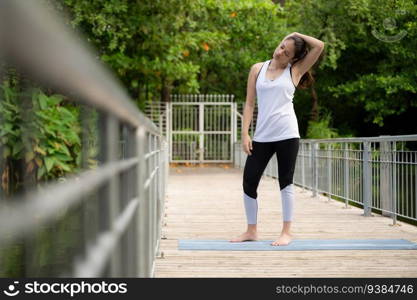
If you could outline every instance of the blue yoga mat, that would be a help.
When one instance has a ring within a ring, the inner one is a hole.
[[[417,250],[417,244],[404,239],[365,239],[361,240],[355,239],[348,240],[338,239],[328,239],[326,240],[293,240],[288,246],[275,246],[269,245],[274,241],[252,241],[236,243],[232,243],[224,240],[179,240],[178,246],[180,250],[205,250],[228,251],[293,251],[316,250]]]

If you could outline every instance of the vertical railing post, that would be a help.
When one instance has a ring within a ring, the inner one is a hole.
[[[129,247],[132,247],[130,251],[131,251],[133,257],[134,257],[133,261],[129,261],[129,267],[131,271],[129,273],[129,277],[136,277],[136,267],[138,260],[138,236],[137,225],[138,221],[137,216],[132,221],[132,237],[129,242]],[[131,198],[138,199],[138,190],[137,186],[138,180],[139,165],[137,163],[132,170],[131,175],[129,182],[132,184],[129,188],[131,192]],[[128,139],[130,140],[129,145],[129,149],[130,157],[134,158],[138,157],[137,148],[137,143],[138,141],[136,137],[136,129],[132,127],[129,131],[129,135]],[[138,210],[136,210],[136,216],[138,215]]]
[[[397,176],[396,171],[397,167],[396,163],[397,163],[396,142],[394,141],[393,140],[391,149],[392,151],[392,180],[391,178],[392,186],[392,196],[391,194],[392,203],[391,208],[392,206],[392,211],[393,225],[395,225],[397,220],[397,179],[396,181]]]
[[[318,144],[317,142],[312,142],[312,150],[311,154],[312,164],[312,185],[313,193],[312,197],[317,197],[318,187],[318,165],[317,167],[318,160],[317,156]]]
[[[151,178],[151,174],[153,173],[154,169],[154,165],[155,155],[153,154],[148,157],[147,166],[148,164],[147,179],[149,184],[148,189],[147,199],[149,208],[148,212],[149,216],[149,239],[147,244],[149,249],[148,248],[149,254],[148,258],[149,272],[149,277],[152,277],[152,258],[154,254],[154,226],[155,222],[154,213],[154,193],[155,177]],[[154,136],[148,132],[147,136],[148,142],[148,153],[152,153],[154,150]]]
[[[156,256],[159,256],[160,251],[158,250],[160,249],[159,240],[161,236],[161,224],[163,209],[164,182],[165,170],[165,161],[164,157],[165,153],[163,147],[164,147],[162,139],[158,139],[158,150],[159,148],[158,157],[158,181],[157,204],[157,235],[158,243]]]
[[[229,158],[233,163],[233,158],[234,154],[233,152],[234,134],[234,107],[233,103],[230,103],[230,144],[230,154]]]
[[[147,146],[147,142],[146,131],[144,127],[139,127],[136,132],[137,144],[137,150],[139,161],[138,184],[138,197],[139,201],[138,212],[138,256],[138,272],[137,270],[138,277],[144,278],[149,277],[150,272],[148,262],[149,253],[147,245],[149,241],[148,234],[149,232],[148,227],[149,221],[148,206],[149,202],[146,196],[145,184],[147,176],[147,162],[145,158]]]
[[[380,179],[379,191],[381,202],[382,215],[392,217],[392,210],[391,201],[392,187],[390,183],[392,174],[391,168],[392,168],[391,164],[391,160],[392,152],[390,148],[390,142],[382,140],[380,142],[380,173],[379,171]]]
[[[154,211],[154,229],[153,231],[154,237],[153,258],[152,260],[153,264],[154,267],[155,257],[157,253],[158,241],[158,231],[159,225],[158,227],[159,204],[158,206],[159,198],[159,183],[160,179],[159,175],[160,169],[159,164],[159,145],[158,136],[154,136],[154,147],[155,151],[158,151],[155,155],[154,166],[154,168],[156,171],[154,179],[155,180],[154,187],[154,195],[153,199],[154,205],[153,203]],[[154,269],[152,269],[152,277],[153,275]]]
[[[327,187],[328,185],[327,191],[328,201],[332,200],[331,199],[332,183],[332,147],[331,143],[327,143],[326,147],[327,159]]]
[[[232,128],[233,139],[231,151],[233,152],[232,160],[234,164],[236,159],[235,156],[236,155],[235,150],[235,144],[237,141],[237,103],[233,102],[232,105],[232,125],[233,130]]]
[[[88,226],[85,224],[91,224],[91,215],[88,213],[91,211],[98,211],[97,203],[85,196],[82,206],[83,224],[82,223],[83,231],[83,247],[82,251],[79,255],[85,256],[90,245],[90,244],[98,234],[97,231],[98,231],[96,226]],[[89,165],[88,161],[89,157],[89,151],[90,147],[89,142],[89,135],[88,131],[89,121],[93,115],[90,107],[83,105],[80,108],[81,135],[81,143],[82,147],[81,152],[81,165],[83,170],[89,170]],[[94,217],[94,223],[98,221],[95,215]]]
[[[146,176],[148,183],[146,197],[146,201],[148,202],[147,211],[148,216],[149,214],[148,224],[148,228],[147,251],[148,255],[147,259],[148,273],[148,277],[152,277],[152,265],[154,254],[154,226],[155,222],[154,217],[154,188],[155,178],[151,178],[151,175],[154,170],[154,166],[155,156],[153,153],[152,155],[148,156],[147,165],[147,171]],[[147,150],[148,154],[154,152],[154,145],[153,141],[154,137],[151,133],[147,133]]]
[[[305,176],[305,144],[304,142],[301,142],[301,161],[301,168],[302,177],[301,182],[302,180],[302,187],[304,191],[306,189]]]
[[[349,188],[349,183],[350,185],[349,178],[349,146],[348,142],[345,142],[344,145],[344,186],[345,204],[345,208],[348,208]]]
[[[233,118],[234,126],[234,141],[233,141],[234,143],[237,142],[238,138],[238,130],[237,123],[238,125],[237,118],[238,120],[237,109],[237,103],[235,102],[233,102],[233,112],[234,120]]]
[[[109,116],[108,123],[108,141],[112,146],[108,145],[109,157],[110,161],[114,162],[119,159],[120,144],[119,129],[119,124],[117,119],[113,116]],[[109,182],[109,191],[111,227],[113,227],[114,222],[117,218],[121,210],[120,207],[119,191],[120,185],[120,176],[114,176]],[[121,253],[120,244],[115,247],[111,260],[111,277],[121,277]]]
[[[199,163],[202,163],[204,159],[204,105],[203,103],[199,103]]]
[[[364,216],[370,216],[371,214],[371,180],[370,159],[370,142],[368,141],[364,141],[363,144],[363,172],[362,176],[363,188],[363,202]]]
[[[169,145],[168,152],[169,162],[172,162],[172,147],[173,141],[172,137],[173,119],[173,107],[172,102],[168,102],[170,103],[167,103],[167,133],[168,147]]]
[[[116,161],[118,160],[119,142],[119,131],[117,119],[113,116],[104,112],[100,114],[100,152],[100,160],[103,164]],[[113,223],[117,216],[120,210],[119,207],[119,178],[116,176],[109,180],[106,185],[101,188],[99,198],[102,203],[102,208],[100,211],[100,231],[107,231],[112,229]],[[119,277],[120,275],[121,259],[119,246],[117,246],[115,250],[111,255],[109,265],[110,269],[108,270],[111,277]]]
[[[159,130],[161,137],[163,134],[163,124],[162,126],[163,122],[163,114],[160,114],[159,117],[158,126],[159,124]]]

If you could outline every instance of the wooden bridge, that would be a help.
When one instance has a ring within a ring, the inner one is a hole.
[[[337,250],[315,251],[200,251],[178,250],[178,239],[212,239],[227,240],[242,232],[246,227],[242,194],[242,170],[228,165],[199,167],[172,166],[169,173],[168,184],[160,247],[160,254],[156,261],[155,277],[417,277],[417,250]],[[391,219],[375,214],[370,217],[363,216],[363,210],[352,206],[345,208],[344,203],[321,196],[311,198],[312,192],[297,187],[295,197],[293,231],[294,239],[394,239],[403,238],[417,243],[417,230],[415,226],[400,222],[393,226]],[[281,230],[281,203],[276,179],[264,175],[258,188],[259,210],[259,222],[258,226],[261,240],[274,240]]]
[[[73,32],[63,30],[61,19],[43,8],[35,1],[2,1],[0,28],[14,28],[1,31],[2,58],[38,83],[68,96],[68,100],[83,108],[80,112],[81,136],[81,169],[76,173],[43,183],[42,189],[28,181],[23,182],[22,194],[11,195],[4,199],[0,188],[0,275],[20,277],[328,277],[417,277],[417,251],[402,250],[272,251],[178,251],[178,239],[212,239],[227,240],[241,233],[246,226],[242,195],[242,168],[245,158],[237,139],[242,117],[237,106],[229,97],[208,97],[204,103],[198,100],[205,97],[186,97],[179,102],[165,103],[165,111],[156,111],[157,122],[137,109],[131,98],[109,70],[97,62],[97,56]],[[368,239],[403,238],[417,243],[417,227],[402,222],[417,223],[417,166],[416,135],[391,137],[349,138],[329,140],[301,140],[294,178],[296,189],[294,220],[292,228],[294,239]],[[276,159],[266,169],[259,188],[259,237],[263,240],[275,239],[281,229],[281,202],[276,173]],[[191,161],[201,164],[185,167],[168,163]],[[5,145],[0,144],[0,153],[7,153]],[[6,72],[0,64],[0,77]],[[22,93],[18,96],[26,99],[28,94]],[[29,85],[24,87],[25,92],[31,90]],[[89,165],[90,157],[96,165]]]

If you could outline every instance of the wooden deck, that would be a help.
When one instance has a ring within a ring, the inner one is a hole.
[[[162,256],[156,260],[155,277],[337,277],[417,277],[417,250],[376,250],[274,251],[192,251],[178,250],[178,239],[229,239],[241,233],[247,227],[242,196],[242,170],[220,166],[208,167],[182,167],[170,167],[164,223],[161,234],[167,238],[161,240],[160,249]],[[310,192],[297,187],[294,208],[294,220],[292,228],[294,239],[368,239],[403,238],[417,243],[417,227],[399,222],[398,226],[392,226],[391,219],[376,215],[369,217],[362,216],[362,210],[354,207],[344,208],[344,204],[324,197],[312,198]],[[258,217],[259,239],[264,240],[272,240],[276,238],[281,229],[281,203],[277,179],[263,177],[258,188]]]

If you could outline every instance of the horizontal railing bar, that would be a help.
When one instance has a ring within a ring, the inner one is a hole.
[[[232,131],[204,131],[201,133],[206,134],[232,134]],[[172,131],[172,134],[199,134],[202,132],[198,131]]]
[[[308,143],[313,143],[311,142],[318,143],[338,143],[342,142],[355,143],[355,142],[360,143],[366,141],[378,142],[383,141],[417,141],[417,135],[406,135],[402,136],[391,136],[369,137],[365,137],[345,138],[323,139],[302,139],[303,142]],[[364,149],[349,149],[344,151],[353,152],[362,152]],[[400,152],[402,153],[407,151],[405,150],[390,150],[396,152]],[[334,150],[342,150],[340,149],[331,149]],[[240,141],[235,143],[241,143]],[[323,150],[325,149],[320,149]]]
[[[172,102],[172,105],[179,105],[177,106],[186,105],[201,105],[199,104],[203,102]],[[204,100],[204,105],[226,105],[230,106],[232,104],[229,102],[205,102]]]
[[[367,141],[375,142],[388,141],[417,141],[417,135],[408,135],[410,136],[405,135],[403,139],[402,136],[393,136],[385,137],[387,136],[375,137],[350,138],[345,138],[323,139],[302,139],[303,142],[308,143],[340,143],[344,142],[351,143],[361,143]],[[349,149],[343,151],[352,152],[363,152],[363,149]],[[405,153],[407,150],[396,150],[394,149],[390,152]],[[324,149],[319,149],[319,151],[329,151]],[[331,149],[334,150],[340,151],[344,149]],[[240,145],[241,141],[238,141],[236,143]],[[378,151],[373,149],[372,151]],[[411,153],[413,152],[409,151]]]
[[[197,160],[174,160],[173,158],[172,162],[175,163],[201,163],[230,163],[234,161],[232,160],[201,160],[203,161]]]
[[[412,135],[390,136],[368,137],[364,137],[344,138],[322,139],[303,139],[303,142],[311,143],[309,142],[328,143],[348,142],[350,143],[354,142],[375,141],[375,142],[382,141],[412,141],[417,140],[417,135]],[[353,148],[352,150],[349,151],[353,151]]]
[[[235,113],[241,118],[243,118],[243,115],[237,111],[235,109],[234,113]]]
[[[155,150],[153,151],[146,154],[145,154],[144,158],[145,156],[145,160],[146,160],[152,156],[157,154],[162,151],[160,150]]]
[[[150,175],[146,180],[144,186],[144,187],[146,190],[149,186],[152,180],[156,173],[159,168],[159,166],[156,166],[152,173]]]
[[[60,211],[77,204],[83,200],[83,196],[92,191],[98,186],[115,175],[130,168],[139,162],[139,158],[132,158],[127,160],[108,163],[97,169],[85,171],[77,176],[68,177],[65,183],[52,183],[48,184],[43,188],[48,192],[38,192],[34,191],[29,193],[21,199],[15,199],[11,202],[17,204],[2,205],[0,212],[0,243],[4,240],[8,240],[9,236],[14,238],[22,234],[30,232],[39,226],[39,224],[44,224],[58,215]]]
[[[75,277],[100,277],[110,254],[118,243],[122,234],[124,233],[135,214],[139,202],[138,198],[134,198],[129,203],[119,217],[114,221],[112,230],[102,233],[98,236],[97,241],[93,246],[89,246],[84,260],[80,260],[75,263],[74,272]]]

